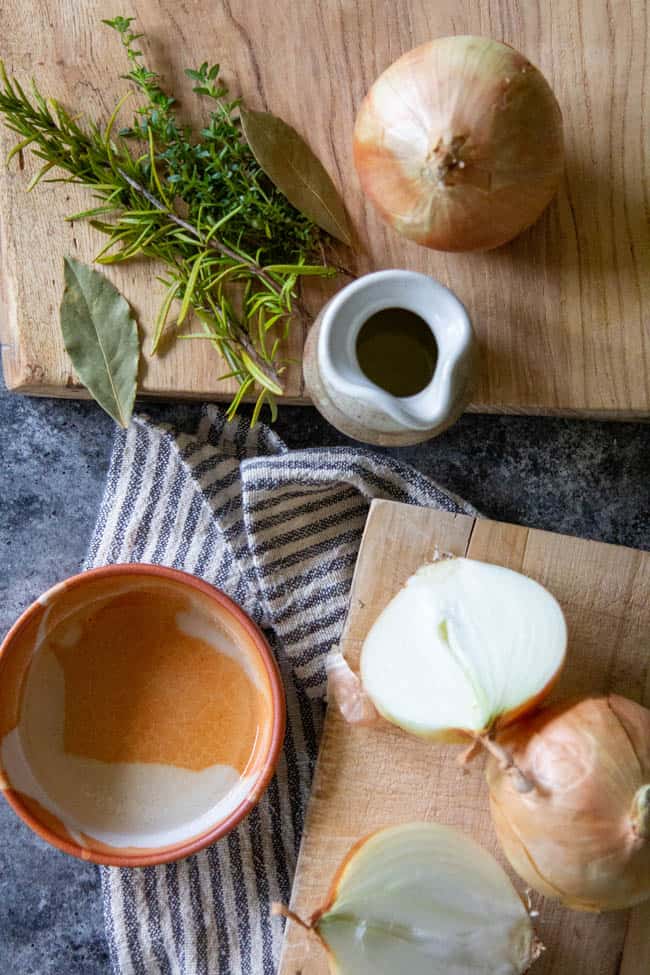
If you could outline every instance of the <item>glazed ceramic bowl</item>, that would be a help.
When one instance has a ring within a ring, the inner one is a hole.
[[[229,832],[258,801],[274,772],[285,729],[284,695],[277,667],[264,636],[243,610],[222,592],[185,573],[157,566],[134,564],[108,566],[74,576],[45,593],[19,618],[0,647],[0,788],[15,811],[38,835],[65,852],[102,864],[141,866],[172,861],[196,852]]]

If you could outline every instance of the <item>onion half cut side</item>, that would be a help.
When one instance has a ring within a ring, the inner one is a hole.
[[[461,742],[504,726],[536,706],[546,696],[557,677],[565,659],[567,634],[563,612],[554,597],[536,581],[506,568],[464,558],[450,558],[420,568],[380,614],[363,643],[360,669],[363,688],[381,715],[389,721],[418,736],[448,742]]]
[[[525,971],[542,951],[526,908],[498,862],[478,844],[455,829],[442,825],[417,822],[380,830],[358,843],[346,857],[334,880],[326,905],[312,917],[311,926],[328,952],[332,975],[431,975],[434,971],[451,975],[516,975]]]

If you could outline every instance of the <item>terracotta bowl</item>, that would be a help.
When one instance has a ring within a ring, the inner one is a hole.
[[[142,866],[182,859],[222,837],[241,821],[258,801],[274,772],[285,731],[285,705],[281,680],[272,654],[262,633],[241,608],[222,592],[186,573],[150,564],[111,565],[71,577],[44,594],[21,615],[0,646],[0,787],[13,809],[37,834],[57,848],[85,860],[120,866]]]

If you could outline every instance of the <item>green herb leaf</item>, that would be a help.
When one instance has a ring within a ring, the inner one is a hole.
[[[329,234],[346,244],[351,246],[351,234],[349,220],[343,203],[330,177],[318,159],[296,130],[281,119],[270,113],[253,111],[240,106],[240,114],[244,135],[253,154],[259,165],[278,188],[297,209]]]
[[[72,258],[65,257],[64,262],[65,287],[61,305],[60,318],[65,347],[81,380],[96,401],[117,423],[126,428],[131,417],[135,396],[140,348],[137,326],[127,301],[104,275]]]
[[[127,75],[139,94],[132,125],[113,133],[124,98],[119,100],[107,124],[81,121],[52,98],[45,98],[33,82],[30,95],[0,67],[0,118],[17,137],[15,152],[30,150],[43,167],[34,180],[81,184],[92,190],[95,202],[70,219],[85,219],[108,239],[94,262],[114,265],[137,257],[153,259],[164,268],[165,298],[154,325],[154,352],[165,336],[178,338],[176,326],[194,316],[202,322],[212,347],[224,357],[229,370],[246,392],[261,394],[274,410],[274,396],[282,393],[281,369],[276,360],[289,332],[301,279],[309,274],[330,277],[336,270],[326,265],[325,236],[307,213],[312,211],[322,227],[332,226],[336,235],[349,240],[347,216],[329,178],[294,131],[279,120],[272,120],[273,137],[285,157],[287,140],[292,144],[290,176],[263,171],[242,134],[239,99],[231,98],[216,66],[205,62],[187,74],[211,101],[204,127],[195,135],[176,113],[175,99],[164,91],[158,74],[145,65],[132,18],[118,17],[106,22],[119,33],[129,68]],[[110,387],[110,369],[104,379],[112,415],[125,424],[129,411]],[[137,350],[127,346],[125,362],[137,361]],[[267,138],[256,148],[266,158]],[[178,300],[181,312],[171,313]],[[72,345],[80,341],[75,330]],[[231,300],[237,294],[237,311]],[[233,410],[242,397],[235,396]]]

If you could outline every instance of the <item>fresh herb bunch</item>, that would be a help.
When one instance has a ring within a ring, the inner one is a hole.
[[[159,76],[144,65],[130,18],[120,17],[104,22],[119,32],[131,68],[126,76],[147,100],[136,111],[132,126],[114,135],[117,116],[129,94],[122,97],[104,130],[92,121],[84,129],[58,102],[45,99],[32,81],[31,98],[16,80],[10,80],[1,62],[0,110],[7,126],[21,138],[8,157],[29,148],[44,164],[28,186],[30,190],[41,180],[79,183],[92,188],[100,204],[71,216],[70,220],[86,219],[109,238],[95,260],[108,265],[144,255],[163,263],[165,294],[155,324],[152,352],[158,350],[173,308],[178,303],[175,330],[185,323],[193,311],[202,330],[178,337],[208,339],[226,359],[230,370],[222,378],[235,377],[240,385],[228,411],[232,417],[245,393],[258,392],[253,421],[266,401],[275,415],[274,397],[282,393],[280,346],[287,334],[301,276],[331,276],[337,272],[314,258],[322,253],[323,232],[289,202],[262,170],[242,135],[237,100],[230,99],[216,64],[185,72],[195,83],[193,92],[210,100],[212,107],[206,127],[197,136],[175,116],[174,99],[162,90]],[[50,176],[55,167],[68,175]]]

